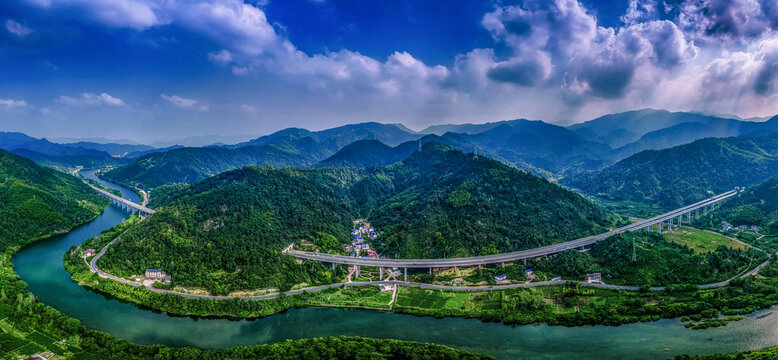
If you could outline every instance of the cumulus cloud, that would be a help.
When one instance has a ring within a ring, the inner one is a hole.
[[[112,96],[104,92],[100,94],[96,94],[85,92],[76,97],[74,97],[63,95],[56,99],[55,101],[61,104],[70,105],[92,105],[94,106],[101,105],[117,107],[125,105],[121,99]]]
[[[10,19],[5,21],[5,27],[8,32],[19,37],[24,37],[34,32],[29,28],[16,21]]]
[[[194,110],[204,112],[210,110],[208,106],[201,104],[195,100],[173,95],[160,94],[160,97],[175,106],[183,109]]]
[[[0,98],[0,107],[7,109],[10,109],[27,107],[28,105],[24,100],[4,99]]]
[[[774,0],[685,0],[679,7],[678,23],[690,36],[699,41],[710,41],[710,39],[726,39],[740,41],[759,37],[769,31],[778,27],[776,4]]]

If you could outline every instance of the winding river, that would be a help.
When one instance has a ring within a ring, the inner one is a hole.
[[[452,318],[438,319],[371,311],[319,308],[294,310],[257,320],[196,319],[185,317],[174,317],[144,309],[85,289],[72,281],[63,266],[63,255],[73,245],[77,245],[126,219],[129,214],[112,205],[94,220],[68,233],[38,242],[18,252],[14,259],[15,271],[41,301],[82,322],[85,326],[106,332],[116,337],[143,344],[162,344],[170,346],[193,346],[215,348],[276,342],[291,339],[326,336],[351,335],[431,342],[491,354],[501,359],[599,359],[608,358],[663,359],[679,353],[698,354],[756,349],[778,344],[778,311],[769,310],[758,312],[722,328],[694,331],[683,328],[679,319],[624,325],[619,327],[591,326],[570,328],[541,325],[512,327],[470,319]],[[82,175],[122,191],[123,197],[139,203],[138,196],[128,189],[100,180],[90,171],[83,171]]]

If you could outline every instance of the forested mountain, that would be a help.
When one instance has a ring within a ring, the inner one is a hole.
[[[402,125],[394,124],[384,124],[373,122],[352,124],[314,132],[305,129],[295,128],[290,128],[243,143],[232,146],[239,147],[247,145],[266,145],[275,144],[284,141],[292,142],[300,139],[309,138],[313,140],[323,149],[327,152],[320,160],[333,154],[347,145],[359,140],[372,139],[394,147],[400,143],[419,138],[421,135],[414,134]]]
[[[175,284],[205,287],[217,294],[244,288],[287,287],[303,282],[310,284],[332,281],[332,273],[323,264],[299,263],[293,258],[279,253],[290,242],[309,242],[323,251],[339,250],[341,243],[350,243],[351,219],[366,216],[384,234],[372,245],[386,256],[429,257],[479,255],[530,248],[602,231],[608,223],[605,212],[576,194],[545,180],[488,159],[477,159],[438,143],[427,143],[423,150],[392,166],[365,169],[273,169],[266,167],[249,167],[227,172],[194,184],[160,188],[155,198],[156,214],[132,228],[109,251],[101,262],[107,271],[123,275],[137,274],[146,268],[160,267],[171,273]]]
[[[122,160],[114,158],[107,152],[97,149],[81,146],[77,144],[73,144],[65,145],[51,142],[45,139],[38,139],[21,133],[7,132],[0,132],[0,148],[21,156],[27,157],[40,164],[49,165],[57,165],[73,167],[78,166],[90,167],[99,166],[118,165],[124,163]]]
[[[709,138],[696,141],[692,143],[663,150],[643,151],[598,172],[581,174],[564,179],[563,183],[588,193],[611,198],[617,200],[630,200],[654,203],[670,208],[704,199],[715,193],[720,193],[732,189],[736,186],[749,186],[778,175],[778,132],[765,136],[718,138]]]
[[[357,167],[362,168],[376,166],[383,166],[392,164],[402,160],[418,149],[418,141],[409,141],[393,147],[388,146],[377,140],[360,140],[346,146],[335,154],[319,163],[317,166],[322,167]]]
[[[270,146],[245,146],[234,149],[230,149],[218,147],[202,148],[178,148],[167,151],[145,155],[122,167],[118,167],[103,174],[105,178],[121,183],[151,189],[165,184],[182,183],[193,183],[228,170],[250,165],[264,165],[278,168],[285,167],[304,167],[312,164],[310,157],[304,154],[297,148],[288,144],[279,144]]]
[[[40,236],[67,230],[86,221],[100,213],[103,207],[108,206],[108,201],[100,196],[76,177],[37,165],[31,160],[0,150],[0,220],[0,241],[6,244],[10,241],[24,242]]]
[[[606,115],[592,120],[570,126],[569,129],[587,137],[592,141],[600,142],[608,145],[615,149],[612,158],[620,159],[640,151],[650,149],[659,149],[687,143],[707,137],[724,137],[744,135],[755,135],[764,134],[778,130],[778,117],[762,122],[726,118],[690,112],[670,112],[665,110],[644,109]]]
[[[149,145],[129,144],[107,143],[101,143],[81,141],[80,142],[68,143],[62,144],[63,146],[95,150],[104,152],[116,157],[124,157],[132,153],[154,150],[155,148]]]
[[[731,222],[733,226],[746,225],[755,225],[761,228],[760,233],[767,234],[778,234],[778,178],[773,177],[755,186],[746,188],[738,197],[728,201],[723,204],[719,213],[721,219]]]

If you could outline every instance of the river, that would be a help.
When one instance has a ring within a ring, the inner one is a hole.
[[[128,217],[129,213],[111,205],[96,219],[65,234],[35,243],[19,251],[14,258],[15,271],[28,285],[28,289],[43,302],[80,321],[84,325],[136,343],[216,348],[277,342],[287,339],[347,335],[408,340],[443,344],[463,349],[492,354],[500,359],[604,359],[609,358],[664,359],[680,353],[696,354],[737,351],[762,348],[778,344],[778,311],[761,311],[721,328],[694,331],[684,328],[678,318],[612,327],[605,326],[561,327],[542,325],[513,327],[471,319],[453,318],[439,319],[372,311],[319,308],[298,309],[256,320],[197,319],[186,317],[174,317],[144,309],[88,290],[71,281],[69,274],[64,270],[63,255],[69,248],[114,226]],[[141,201],[136,194],[125,188],[100,180],[89,170],[81,174],[121,191],[124,197],[135,202]]]

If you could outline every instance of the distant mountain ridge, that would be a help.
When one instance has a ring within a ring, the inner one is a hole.
[[[669,208],[691,203],[721,192],[730,190],[736,186],[747,186],[756,184],[768,178],[778,176],[778,132],[762,136],[747,136],[723,138],[706,138],[687,144],[661,150],[652,150],[640,152],[599,171],[588,173],[583,173],[563,179],[562,183],[579,189],[589,194],[602,196],[618,200],[628,200],[657,203]]]

